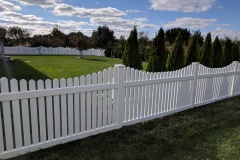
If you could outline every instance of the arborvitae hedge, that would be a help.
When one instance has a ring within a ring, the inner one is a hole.
[[[240,56],[239,47],[236,42],[235,44],[234,42],[233,46],[233,50],[232,48],[233,52],[232,50],[233,54],[233,61],[239,61],[240,60]]]
[[[206,37],[201,50],[199,57],[199,62],[203,65],[208,66],[206,67],[211,67],[212,65],[212,53],[211,49],[212,50],[211,34],[210,31],[207,35],[207,37]]]
[[[131,32],[129,38],[127,40],[125,48],[123,55],[123,64],[127,66],[128,67],[134,68],[140,70],[142,69],[142,63],[140,54],[139,49],[138,41],[137,36],[138,36],[136,26],[134,26],[134,28]]]
[[[231,39],[230,39],[227,37],[223,47],[223,66],[226,66],[232,63],[233,59],[232,47],[232,43]]]
[[[186,66],[192,63],[193,62],[197,62],[197,49],[196,42],[196,38],[193,36],[190,42],[186,55],[184,61],[184,66]]]
[[[147,71],[151,72],[155,72],[166,71],[167,53],[166,54],[165,44],[165,40],[164,31],[161,27],[159,31],[159,32],[153,40],[152,46],[151,47],[149,60],[147,68]]]
[[[222,50],[222,46],[220,41],[218,37],[219,36],[217,36],[214,41],[212,47],[212,67],[214,68],[218,68],[223,67],[223,59]]]
[[[167,70],[170,71],[171,71],[183,68],[184,66],[184,55],[183,44],[182,39],[180,31],[173,45],[173,48],[168,58],[167,65]]]

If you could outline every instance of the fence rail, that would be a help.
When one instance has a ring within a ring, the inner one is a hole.
[[[210,103],[240,94],[240,62],[234,62],[230,65],[223,68],[208,68],[198,63],[194,63],[180,70],[169,72],[151,73],[128,68],[122,65],[117,65],[113,68],[84,77],[69,79],[38,81],[31,80],[28,82],[25,80],[18,81],[14,79],[10,80],[3,78],[0,79],[0,158],[9,158],[44,148],[86,137],[119,128],[123,126],[137,123],[178,112],[194,107]]]

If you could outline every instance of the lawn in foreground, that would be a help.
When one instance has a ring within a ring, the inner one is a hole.
[[[188,159],[192,160],[198,159],[200,160],[205,159],[238,160],[240,157],[240,103],[240,97],[235,97],[208,105],[192,109],[172,115],[141,123],[130,126],[124,127],[120,129],[97,135],[65,144],[60,145],[39,151],[20,156],[14,159],[87,159],[98,159],[96,160],[107,159],[111,160],[114,159],[164,159],[168,160],[173,159]]]
[[[89,56],[85,59],[78,59],[77,56],[11,56],[11,58],[15,59],[15,63],[0,63],[0,77],[6,77],[10,79],[15,78],[19,80],[22,79],[30,80],[31,79],[37,80],[41,79],[43,80],[47,79],[51,79],[58,78],[56,79],[65,78],[70,78],[79,77],[83,75],[91,74],[94,72],[102,71],[110,67],[114,67],[115,64],[121,64],[123,60],[116,58],[111,58],[95,56]],[[144,70],[146,69],[147,63],[143,61]]]

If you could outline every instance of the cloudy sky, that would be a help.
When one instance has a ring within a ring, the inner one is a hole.
[[[165,30],[176,27],[188,28],[191,31],[200,30],[205,36],[207,32],[211,32],[213,37],[217,35],[223,37],[227,35],[232,38],[236,37],[240,37],[240,20],[239,15],[240,0],[0,0],[0,25],[5,27],[14,26],[18,26],[28,30],[33,34],[49,34],[54,25],[58,25],[59,29],[65,33],[68,33],[74,31],[80,31],[89,36],[91,36],[93,30],[96,30],[98,26],[106,25],[115,32],[116,37],[123,35],[127,38],[134,25],[137,25],[139,31],[146,31],[149,33],[149,37],[153,37],[159,28],[161,27]]]

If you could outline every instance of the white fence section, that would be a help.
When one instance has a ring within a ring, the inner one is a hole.
[[[20,46],[17,46],[13,47],[4,47],[5,55],[80,55],[79,50],[75,49],[67,48],[60,47],[58,48],[36,47],[30,47]],[[98,49],[87,49],[89,50],[84,50],[83,53],[85,55],[91,55],[100,56],[104,56],[104,51],[106,50]]]
[[[210,103],[240,94],[240,62],[234,62],[227,67],[221,68],[211,69],[197,63],[194,63],[182,69],[170,72],[152,73],[135,70],[121,65],[84,77],[69,79],[38,81],[31,80],[28,82],[25,80],[18,81],[14,79],[10,80],[3,78],[0,79],[0,159],[9,158],[44,148],[86,137],[100,133],[120,128],[125,125],[129,125],[174,113],[198,106]]]

